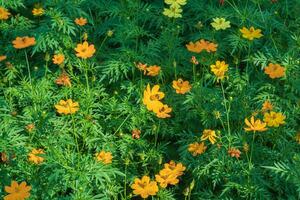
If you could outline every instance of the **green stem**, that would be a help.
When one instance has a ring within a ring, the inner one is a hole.
[[[73,114],[71,115],[72,119],[72,124],[73,134],[75,138],[76,147],[79,154],[80,150],[79,152],[79,146],[77,136],[75,130],[75,122]]]
[[[194,84],[196,80],[196,70],[194,62],[193,65],[193,74]]]
[[[155,133],[155,147],[157,147],[158,134],[160,127],[160,120],[157,128],[157,129]]]
[[[221,86],[223,97],[224,106],[226,111],[227,128],[227,131],[230,139],[229,140],[229,149],[231,145],[231,139],[230,135],[231,137],[230,121],[230,106],[229,102],[227,105],[227,100],[226,100],[224,88],[221,80]]]
[[[87,91],[89,94],[89,87],[88,72],[88,64],[86,60],[84,64],[85,75],[86,85]]]
[[[32,81],[31,76],[29,63],[26,49],[24,52],[25,52],[26,63],[27,65],[28,74],[30,82],[31,87],[32,85]]]
[[[249,169],[250,171],[252,160],[253,149],[255,137],[255,133],[254,131],[251,145],[251,150],[249,162]]]
[[[126,191],[127,193],[126,189],[127,177],[127,164],[125,164],[125,173],[124,186],[124,196],[126,200],[127,198],[126,199],[127,194]]]

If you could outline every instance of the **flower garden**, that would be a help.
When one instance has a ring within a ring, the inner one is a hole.
[[[300,199],[300,2],[295,0],[69,0],[1,0],[0,6],[0,200],[116,200],[139,199],[164,200],[195,200],[286,199],[293,200]]]

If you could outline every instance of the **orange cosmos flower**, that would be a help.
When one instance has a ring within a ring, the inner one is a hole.
[[[112,152],[106,152],[102,150],[101,152],[95,154],[96,158],[96,160],[101,162],[105,164],[109,164],[112,163],[112,159],[113,157],[111,153]]]
[[[199,142],[194,142],[196,143],[189,144],[188,151],[192,153],[193,156],[201,155],[202,154],[206,151],[207,147],[204,142],[198,143]]]
[[[60,100],[58,104],[55,105],[55,107],[58,113],[61,114],[66,114],[64,115],[76,113],[79,109],[79,105],[78,102],[73,102],[72,99],[69,99],[65,101],[64,100]]]
[[[257,120],[254,119],[254,116],[252,116],[250,120],[250,123],[249,121],[246,117],[245,119],[245,123],[248,127],[243,128],[246,130],[244,131],[252,131],[257,132],[255,131],[262,132],[267,130],[266,126],[267,124],[262,122],[259,119]]]
[[[271,111],[273,108],[273,106],[269,100],[267,100],[263,103],[262,108],[262,112]]]
[[[228,154],[232,157],[234,157],[238,159],[239,158],[241,153],[239,149],[234,148],[230,148],[228,151]]]
[[[137,68],[141,71],[143,71],[143,74],[146,75],[147,71],[147,64],[144,64],[139,62],[138,64],[135,64]]]
[[[264,122],[266,122],[269,127],[279,127],[279,125],[285,124],[285,121],[284,121],[286,117],[281,113],[280,112],[278,113],[272,111],[269,113],[265,113],[264,116]]]
[[[225,74],[228,70],[228,64],[225,63],[225,61],[216,61],[216,64],[210,66],[211,70],[217,78],[222,80],[225,76]]]
[[[78,18],[76,18],[75,21],[76,24],[80,26],[83,26],[87,24],[87,19],[82,17]]]
[[[168,107],[168,105],[162,103],[158,101],[157,101],[153,107],[153,111],[159,119],[160,118],[167,118],[172,117],[168,114],[172,111],[172,108]]]
[[[69,87],[71,87],[71,82],[69,77],[67,73],[63,72],[56,80],[57,81],[55,81],[57,85],[61,85]]]
[[[275,78],[279,78],[284,76],[285,74],[285,68],[279,65],[280,64],[275,64],[271,63],[264,69],[265,74],[268,74],[270,78],[274,79]]]
[[[13,41],[12,41],[14,48],[19,49],[28,48],[26,47],[34,46],[36,44],[35,39],[34,37],[30,37],[26,36],[24,37],[18,37]]]
[[[201,137],[201,141],[204,141],[208,139],[213,145],[216,141],[217,136],[214,130],[206,129],[203,131],[203,133]]]
[[[28,154],[28,159],[31,163],[32,162],[36,164],[41,164],[44,160],[44,158],[39,156],[39,155],[44,154],[45,154],[44,150],[42,149],[32,149],[31,153]]]
[[[151,111],[155,108],[153,107],[157,107],[159,103],[158,102],[163,99],[165,95],[164,93],[159,91],[160,86],[158,85],[154,85],[152,89],[151,89],[149,84],[148,83],[146,90],[144,90],[143,103],[145,105],[146,105],[148,110]]]
[[[82,59],[86,59],[92,57],[93,55],[96,51],[94,47],[94,45],[89,45],[86,41],[82,43],[84,44],[77,44],[77,47],[75,48],[76,54],[76,56],[82,58]]]
[[[148,72],[147,75],[150,76],[157,76],[159,74],[161,67],[160,67],[156,65],[152,65],[154,66],[150,66],[146,68],[147,72]]]
[[[34,123],[31,123],[25,126],[25,127],[28,132],[32,132],[35,128],[35,127]]]
[[[182,79],[178,79],[177,81],[175,80],[171,83],[173,83],[172,86],[176,91],[177,94],[184,94],[188,92],[189,92],[192,87],[189,83],[189,81],[183,81]]]
[[[247,29],[246,27],[242,27],[244,28],[240,29],[240,33],[241,32],[243,37],[249,40],[251,40],[262,37],[264,35],[262,34],[261,33],[261,29],[255,29],[254,27],[250,27],[250,29]]]
[[[176,176],[180,176],[183,175],[184,170],[185,172],[186,167],[181,163],[179,162],[177,165],[172,159],[169,163],[165,163],[164,166],[165,169],[172,171],[172,173],[176,175]]]
[[[65,56],[62,54],[57,54],[55,55],[54,55],[52,59],[53,63],[59,65],[63,63],[65,59]]]
[[[0,20],[7,20],[11,14],[8,10],[3,7],[0,6]]]
[[[45,10],[42,8],[35,8],[32,10],[32,14],[35,16],[42,16],[44,14]]]
[[[203,52],[201,51],[206,50],[208,52],[214,52],[218,49],[217,48],[218,45],[214,43],[200,39],[202,40],[200,40],[196,42],[195,43],[191,42],[190,43],[186,45],[187,49],[191,52],[198,53]]]
[[[132,138],[135,139],[139,139],[140,137],[141,131],[138,129],[133,129],[132,132]]]
[[[14,181],[12,181],[11,184],[11,186],[5,186],[5,191],[9,194],[4,197],[4,200],[22,200],[26,199],[30,197],[30,193],[29,191],[31,190],[31,186],[27,186],[26,182],[24,180],[19,186],[18,182]]]
[[[161,170],[160,170],[159,174],[155,176],[156,181],[159,183],[162,188],[166,188],[169,184],[171,185],[175,185],[179,183],[179,179],[177,178],[176,174],[172,173],[174,172],[168,169],[163,169]]]
[[[150,181],[150,177],[148,176],[143,176],[142,179],[136,178],[135,178],[134,182],[131,186],[131,187],[133,190],[133,194],[138,195],[145,199],[146,198],[149,196],[155,196],[158,191],[158,187],[156,182],[154,181]]]
[[[3,55],[0,55],[0,62],[7,59],[7,56]]]

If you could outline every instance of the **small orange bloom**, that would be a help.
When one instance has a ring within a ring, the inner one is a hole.
[[[87,41],[86,41],[81,44],[77,44],[77,47],[75,48],[76,54],[76,56],[80,58],[85,59],[92,57],[96,51],[94,47],[94,45],[89,45]]]
[[[29,161],[34,163],[37,164],[41,164],[44,160],[44,158],[39,156],[40,155],[45,154],[44,150],[42,149],[32,149],[31,153],[28,154],[28,159]]]
[[[190,43],[186,45],[187,49],[191,52],[198,53],[203,52],[201,51],[206,50],[208,52],[214,52],[218,49],[217,48],[218,45],[214,43],[200,39],[202,40],[200,40],[196,42],[195,43],[191,42]]]
[[[141,71],[143,71],[143,74],[146,75],[147,71],[147,64],[145,64],[138,62],[140,63],[136,64],[136,67]]]
[[[152,65],[154,66],[150,66],[146,68],[147,72],[148,72],[147,75],[150,76],[157,76],[159,74],[161,67],[160,67],[156,65]]]
[[[42,8],[35,8],[32,10],[32,14],[35,16],[42,16],[44,14],[45,10]]]
[[[82,17],[78,18],[76,18],[75,21],[76,24],[80,26],[83,26],[87,24],[87,19]]]
[[[284,76],[285,74],[285,68],[279,65],[280,64],[275,64],[271,63],[264,69],[265,74],[268,74],[270,78],[274,79],[275,78],[279,78]]]
[[[30,193],[29,191],[31,190],[31,186],[27,186],[26,182],[24,180],[19,186],[18,182],[14,181],[12,181],[10,186],[5,186],[5,191],[9,194],[4,197],[4,200],[24,200],[30,197]]]
[[[28,132],[32,132],[35,128],[35,125],[32,123],[25,126],[25,127]]]
[[[0,6],[0,20],[7,20],[11,14],[8,10],[3,7]]]
[[[269,100],[266,100],[263,104],[262,108],[262,112],[271,111],[273,108],[273,106]]]
[[[0,62],[7,59],[7,56],[3,55],[0,55]]]
[[[196,65],[200,64],[199,63],[195,56],[192,56],[191,61],[192,64]]]
[[[69,87],[71,87],[71,82],[69,77],[67,73],[63,72],[56,80],[57,81],[55,81],[57,85],[61,85]]]
[[[18,37],[13,41],[12,41],[14,48],[19,49],[28,48],[26,47],[34,46],[36,44],[35,39],[34,37],[30,37],[26,36],[24,37]]]
[[[62,54],[57,54],[55,55],[54,55],[52,59],[53,63],[59,65],[63,63],[65,59],[65,56]]]
[[[196,143],[189,144],[188,151],[192,153],[193,156],[196,156],[202,154],[206,151],[207,147],[204,142],[198,143],[199,142],[194,142]]]
[[[173,83],[172,87],[175,89],[177,94],[184,94],[188,92],[189,92],[192,87],[189,83],[189,81],[184,81],[181,79],[176,80],[178,81],[174,80]]]
[[[168,107],[168,105],[164,104],[159,101],[155,102],[157,103],[156,107],[155,105],[153,111],[159,119],[160,118],[167,118],[171,117],[169,113],[172,111],[172,108]]]
[[[132,132],[132,138],[135,139],[139,139],[140,137],[141,131],[138,129],[133,129]]]
[[[228,154],[232,157],[236,157],[238,159],[239,158],[241,153],[239,149],[234,148],[230,148],[228,151]]]
[[[155,181],[151,181],[149,176],[143,176],[141,179],[137,178],[134,179],[134,183],[131,186],[131,187],[133,190],[133,194],[138,195],[139,195],[144,199],[145,199],[149,196],[155,196],[159,189],[158,190],[157,182]]]
[[[112,163],[112,157],[113,159],[111,152],[106,152],[102,150],[101,152],[95,154],[96,158],[96,160],[101,162],[105,164],[109,164]]]

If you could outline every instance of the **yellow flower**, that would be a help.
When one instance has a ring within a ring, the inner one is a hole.
[[[217,78],[222,80],[225,76],[225,74],[228,70],[228,64],[225,63],[225,61],[216,61],[216,64],[210,66],[211,70]]]
[[[172,117],[168,114],[172,111],[172,108],[168,107],[168,105],[164,104],[159,101],[157,101],[153,106],[153,111],[159,119],[160,118],[167,118]]]
[[[250,29],[247,29],[246,27],[242,27],[244,28],[240,29],[240,33],[241,32],[243,37],[249,40],[251,40],[262,37],[264,35],[262,34],[261,33],[261,29],[254,29],[254,27],[250,27]]]
[[[92,57],[93,55],[96,51],[94,47],[94,45],[89,45],[88,42],[85,41],[81,44],[77,44],[77,47],[75,48],[76,54],[76,56],[82,58],[82,59],[86,59]]]
[[[131,186],[131,187],[133,190],[133,194],[138,195],[145,199],[146,198],[149,196],[155,196],[158,191],[158,187],[156,182],[154,181],[150,181],[150,177],[146,176],[144,176],[141,178],[143,179],[135,178],[134,182]]]
[[[199,142],[194,142],[196,143],[189,144],[188,151],[192,153],[193,156],[196,156],[202,154],[206,151],[207,147],[204,142],[198,143]]]
[[[176,164],[172,159],[169,163],[165,163],[164,166],[165,169],[170,170],[171,170],[174,175],[179,176],[183,175],[184,170],[185,172],[186,167],[181,163]]]
[[[186,0],[166,0],[164,1],[166,4],[173,5],[181,6],[186,4]]]
[[[245,123],[248,127],[243,128],[246,130],[244,131],[252,131],[256,132],[254,131],[262,132],[267,130],[266,126],[267,124],[262,122],[259,119],[257,120],[254,119],[254,116],[252,116],[250,120],[250,123],[249,121],[246,117],[245,119]]]
[[[180,18],[182,17],[181,12],[182,14],[182,10],[180,6],[175,4],[174,4],[169,7],[171,8],[164,8],[163,14],[168,17],[171,18]]]
[[[35,8],[32,10],[32,14],[35,16],[42,16],[43,15],[45,10],[42,8]]]
[[[273,106],[269,100],[267,100],[263,103],[262,108],[262,112],[271,111],[273,108]]]
[[[65,101],[64,100],[60,100],[58,104],[55,105],[55,107],[58,113],[61,114],[66,114],[64,115],[76,113],[79,109],[79,105],[78,102],[73,102],[72,99],[69,99]]]
[[[160,86],[158,85],[154,85],[152,89],[151,89],[149,84],[148,83],[146,90],[144,90],[143,103],[147,108],[150,112],[151,111],[155,108],[153,107],[158,107],[161,105],[157,105],[160,103],[159,100],[163,99],[165,95],[164,93],[159,91]]]
[[[177,94],[184,94],[188,92],[189,92],[192,87],[189,83],[189,81],[183,81],[182,79],[178,79],[177,81],[175,80],[171,83],[173,83],[172,86],[176,91]]]
[[[150,66],[145,69],[148,71],[147,75],[150,76],[157,76],[159,74],[161,67],[160,67],[156,65],[152,65],[154,66]]]
[[[224,18],[213,18],[213,23],[212,21],[211,26],[216,30],[220,30],[220,29],[224,30],[232,26],[230,26],[230,21],[226,21],[226,19]]]
[[[52,59],[53,63],[59,65],[63,63],[65,59],[65,56],[62,54],[57,54],[55,55],[54,55]]]
[[[29,191],[31,190],[31,186],[27,186],[26,182],[24,180],[19,186],[18,182],[14,181],[12,181],[11,184],[11,186],[5,186],[5,191],[9,194],[4,197],[4,200],[22,200],[26,199],[30,197],[30,193]]]
[[[113,159],[111,152],[106,152],[102,150],[101,152],[95,154],[97,162],[98,161],[100,161],[105,164],[109,164],[112,163],[112,157]]]
[[[13,41],[12,41],[14,48],[19,49],[28,48],[26,47],[32,46],[36,44],[35,39],[34,37],[30,37],[26,36],[24,37],[18,37]]]
[[[300,133],[299,131],[296,135],[295,139],[298,143],[299,145],[300,143]]]
[[[275,64],[271,63],[264,69],[265,74],[268,74],[270,78],[274,79],[275,78],[279,78],[284,76],[285,74],[285,68],[279,65],[280,64]]]
[[[285,124],[285,121],[284,121],[286,117],[281,113],[277,113],[273,111],[269,112],[271,113],[265,113],[264,116],[264,122],[266,122],[269,127],[279,127],[279,125],[284,124]]]
[[[0,20],[7,20],[11,14],[12,13],[8,12],[8,10],[3,7],[0,6]]]
[[[40,155],[45,154],[44,150],[42,149],[32,149],[32,150],[28,155],[28,159],[29,161],[34,163],[37,164],[41,164],[44,160],[44,158],[39,156]]]
[[[77,25],[82,26],[86,25],[87,23],[87,19],[82,17],[78,18],[77,18],[74,20]]]
[[[204,141],[208,139],[213,145],[216,141],[217,136],[214,130],[206,129],[203,131],[203,133],[201,137],[201,141]]]

